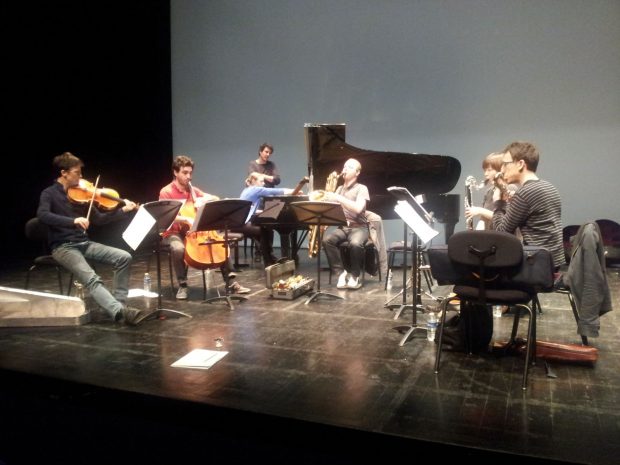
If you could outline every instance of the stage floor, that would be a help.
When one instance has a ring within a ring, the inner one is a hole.
[[[551,362],[554,378],[548,377],[543,362],[530,369],[527,391],[521,389],[523,358],[443,352],[440,374],[434,374],[435,343],[427,341],[425,331],[416,331],[402,347],[398,344],[414,317],[408,309],[397,319],[383,304],[391,298],[401,304],[402,273],[396,269],[393,289],[387,293],[376,277],[368,276],[361,290],[339,291],[328,283],[328,272],[321,273],[321,289],[341,295],[343,300],[320,299],[307,305],[303,296],[291,301],[271,299],[261,264],[251,263],[238,274],[238,281],[252,290],[246,302],[235,303],[234,311],[223,303],[204,304],[201,271],[191,270],[189,301],[176,301],[169,286],[167,265],[162,273],[163,307],[187,312],[192,318],[151,319],[134,328],[111,322],[87,301],[93,320],[82,326],[0,328],[0,388],[3,416],[0,443],[0,463],[100,463],[131,458],[139,463],[240,462],[256,460],[278,463],[371,463],[377,454],[388,460],[417,461],[422,453],[474,459],[481,463],[550,463],[554,461],[607,465],[618,464],[620,451],[620,277],[617,269],[608,271],[615,311],[601,317],[601,337],[589,340],[599,351],[599,361],[593,366]],[[580,341],[566,295],[542,294],[543,314],[538,317],[538,340],[573,343]],[[196,348],[229,352],[209,370],[170,367],[172,363]],[[0,276],[0,286],[22,288],[28,263],[6,264]],[[53,271],[34,271],[31,290],[58,292]],[[494,339],[505,341],[512,325],[512,315],[495,319]],[[132,287],[141,288],[148,261],[140,258],[132,266]],[[316,263],[303,255],[297,273],[316,279]],[[220,272],[208,273],[209,298],[223,290]],[[140,308],[157,308],[157,300],[137,297],[129,303]],[[438,297],[448,294],[449,288],[435,286],[431,292]],[[112,279],[109,269],[97,269],[107,283]],[[433,299],[424,293],[423,304],[434,305]],[[17,447],[17,439],[25,440],[31,447]],[[153,259],[150,270],[156,285]],[[417,315],[422,325],[427,316]]]

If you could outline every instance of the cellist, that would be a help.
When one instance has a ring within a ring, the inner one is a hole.
[[[129,212],[136,209],[137,204],[125,199],[123,207],[107,212],[101,212],[92,206],[94,195],[89,205],[72,202],[68,195],[69,191],[79,185],[84,164],[81,159],[68,151],[53,158],[53,166],[59,171],[55,183],[41,192],[37,215],[39,221],[48,227],[48,242],[54,259],[73,274],[76,279],[83,285],[98,305],[116,322],[123,320],[127,324],[133,325],[139,322],[143,310],[128,307],[125,303],[128,295],[128,290],[131,256],[127,251],[99,243],[89,239],[87,232],[91,223],[102,224],[122,219]],[[111,292],[105,287],[101,278],[86,260],[91,260],[111,265],[114,270],[114,288]]]
[[[189,156],[179,155],[173,160],[172,167],[173,181],[160,190],[159,200],[183,200],[184,204],[173,224],[164,234],[164,240],[169,244],[173,267],[179,283],[179,287],[175,299],[184,300],[188,299],[187,274],[187,267],[185,261],[185,237],[194,220],[197,209],[206,202],[219,199],[219,197],[207,193],[196,187],[192,186],[191,181],[194,168],[194,162]],[[229,283],[229,292],[238,294],[249,293],[250,289],[241,286],[238,282],[232,281],[236,276],[232,273],[229,261],[225,261],[220,267],[224,281]]]

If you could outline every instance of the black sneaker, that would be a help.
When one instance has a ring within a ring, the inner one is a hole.
[[[125,324],[132,326],[137,325],[139,321],[144,314],[143,310],[127,306],[127,307],[123,308],[122,313],[124,320]]]

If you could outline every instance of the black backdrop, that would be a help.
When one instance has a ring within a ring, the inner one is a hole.
[[[4,176],[9,191],[5,204],[0,246],[4,259],[28,258],[32,247],[26,243],[23,230],[27,219],[35,215],[40,192],[56,178],[51,163],[53,156],[68,150],[85,161],[84,177],[93,183],[100,174],[100,186],[115,188],[122,197],[141,202],[156,200],[159,188],[169,180],[172,149],[170,70],[170,11],[168,0],[125,1],[3,2],[2,16],[8,25],[3,31],[5,85],[3,102],[6,140],[3,146]],[[117,245],[122,244],[119,233],[125,225],[118,224],[104,231],[92,231],[97,239]]]

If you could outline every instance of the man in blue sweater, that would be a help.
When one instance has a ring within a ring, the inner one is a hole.
[[[122,219],[129,212],[137,208],[136,204],[128,200],[121,200],[122,207],[109,212],[102,212],[93,206],[88,215],[89,205],[72,202],[68,196],[69,189],[80,186],[83,162],[69,151],[55,157],[53,163],[59,174],[53,185],[42,191],[37,213],[38,219],[48,227],[48,242],[55,260],[74,275],[85,287],[98,305],[116,322],[123,320],[130,325],[138,324],[143,311],[124,305],[127,298],[130,268],[132,256],[126,251],[92,241],[88,237],[87,230],[91,224],[103,224]],[[112,293],[106,289],[101,278],[93,269],[87,260],[110,264],[114,270],[114,289]]]

